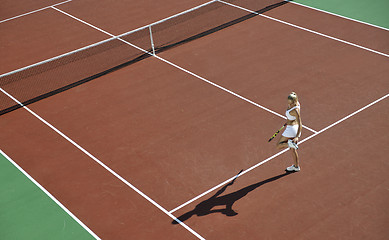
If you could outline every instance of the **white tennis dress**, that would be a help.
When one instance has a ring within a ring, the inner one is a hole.
[[[287,125],[285,130],[282,135],[283,136],[287,138],[294,138],[296,137],[298,132],[299,124],[295,124],[297,125]],[[290,111],[291,111],[297,108],[300,109],[300,105],[298,105],[288,110],[286,110],[286,115],[287,119],[292,121],[297,119],[297,118],[291,115],[290,116]],[[302,136],[301,135],[301,131],[299,135],[298,137]]]

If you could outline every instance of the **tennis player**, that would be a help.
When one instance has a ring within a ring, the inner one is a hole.
[[[300,105],[297,94],[293,92],[288,95],[288,107],[286,111],[287,122],[286,123],[286,127],[278,143],[277,144],[277,148],[280,149],[288,147],[290,148],[293,155],[294,160],[294,164],[286,169],[287,171],[294,172],[300,171],[299,158],[297,151],[298,147],[297,145],[298,139],[301,135],[302,125],[300,114]]]

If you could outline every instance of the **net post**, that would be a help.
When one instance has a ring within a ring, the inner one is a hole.
[[[155,54],[155,50],[154,45],[152,32],[151,25],[149,25],[149,30],[151,43],[153,54],[154,56]]]

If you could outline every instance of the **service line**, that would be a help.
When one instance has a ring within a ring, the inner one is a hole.
[[[14,19],[18,18],[38,12],[52,7],[55,6],[61,5],[65,3],[71,2],[73,0],[68,0],[66,1],[65,1],[55,4],[45,7],[32,11],[16,16],[6,19],[0,21],[0,23],[6,22]]]

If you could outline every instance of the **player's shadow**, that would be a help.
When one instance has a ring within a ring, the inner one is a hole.
[[[192,210],[182,215],[176,219],[172,221],[172,224],[177,224],[185,221],[195,215],[199,216],[203,216],[214,213],[219,213],[223,214],[227,216],[234,216],[239,214],[233,210],[232,207],[234,203],[245,196],[252,191],[263,185],[277,180],[290,174],[290,172],[286,172],[286,173],[276,176],[254,184],[248,186],[232,193],[226,195],[220,196],[228,187],[234,184],[235,179],[226,185],[218,191],[211,197],[204,201],[200,203]],[[217,206],[226,206],[222,209],[212,209]]]

